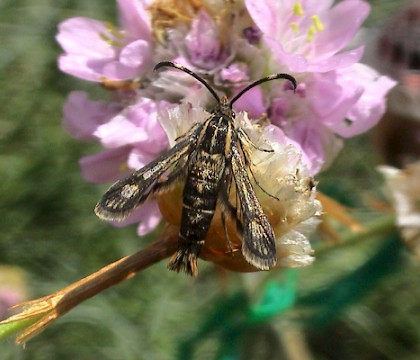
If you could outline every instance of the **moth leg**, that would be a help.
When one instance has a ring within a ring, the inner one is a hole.
[[[280,201],[281,200],[277,197],[273,195],[264,189],[260,184],[253,172],[252,167],[253,166],[249,166],[249,169],[253,179],[257,186],[266,194],[270,197],[278,201]]]
[[[244,143],[248,145],[249,144],[253,145],[254,147],[255,148],[261,151],[264,151],[264,149],[260,149],[255,146],[251,141],[248,136],[242,129],[238,129],[239,144],[240,144],[242,152],[244,155],[245,161],[245,165],[247,165],[250,172],[254,181],[259,188],[266,194],[270,197],[278,201],[280,201],[280,199],[267,191],[261,186],[258,180],[253,172],[252,166],[255,166],[250,158],[250,155],[248,151],[243,147]],[[273,150],[269,150],[271,151],[265,151],[268,152],[273,152]]]
[[[233,250],[230,239],[227,229],[226,222],[226,218],[225,213],[232,219],[237,219],[237,209],[230,203],[229,198],[230,191],[232,182],[232,177],[229,168],[226,168],[225,173],[225,178],[222,184],[221,189],[219,193],[219,198],[221,205],[222,209],[221,214],[221,218],[225,236],[227,243],[227,247],[229,248],[231,256],[233,257]]]
[[[226,224],[225,214],[222,211],[221,216],[221,218],[224,231],[225,236],[231,257],[233,257],[233,250],[230,239],[227,229]]]
[[[275,151],[272,149],[266,149],[258,147],[252,142],[248,135],[242,128],[238,128],[237,131],[238,131],[238,135],[241,141],[248,144],[249,146],[250,144],[253,148],[262,152],[267,152],[271,153]]]

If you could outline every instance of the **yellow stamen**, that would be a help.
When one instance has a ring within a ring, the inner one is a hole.
[[[316,30],[320,32],[321,31],[323,31],[324,27],[324,25],[320,19],[318,15],[312,15],[311,18]]]
[[[294,33],[299,34],[300,31],[298,26],[296,22],[291,22],[290,27],[292,28],[293,32],[296,32]]]
[[[125,33],[116,28],[113,24],[108,22],[104,22],[104,24],[108,32],[114,38],[111,38],[108,34],[102,33],[99,34],[100,38],[106,42],[108,44],[112,46],[121,47],[125,44],[124,43],[116,40],[116,39],[120,39],[123,40],[124,38]]]
[[[113,36],[117,38],[122,39],[124,38],[125,32],[120,30],[111,23],[109,22],[104,22],[104,24],[109,33],[113,35]]]
[[[301,2],[298,1],[294,3],[293,8],[293,14],[297,16],[303,16],[304,14],[303,6],[302,6]]]
[[[185,1],[173,0],[154,0],[148,8],[151,20],[153,32],[154,35],[159,42],[163,43],[167,42],[166,35],[167,30],[176,27],[181,24],[189,26],[192,20],[200,10],[204,8],[207,12],[207,9],[203,0],[189,0]]]
[[[308,42],[311,42],[312,41],[316,31],[316,29],[314,25],[311,25],[308,30],[307,39]]]
[[[99,35],[101,39],[111,46],[119,47],[123,47],[123,42],[115,41],[117,40],[112,39],[105,34],[101,33]]]
[[[120,172],[125,173],[128,169],[128,167],[127,162],[122,162],[124,163],[120,164],[119,168]]]

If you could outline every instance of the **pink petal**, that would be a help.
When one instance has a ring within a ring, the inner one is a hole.
[[[315,59],[311,60],[306,68],[306,71],[311,72],[326,72],[338,69],[347,67],[352,65],[359,61],[362,57],[364,49],[364,47],[362,46],[357,48],[322,59]]]
[[[269,34],[272,36],[276,36],[278,30],[277,26],[278,22],[277,15],[278,11],[274,1],[266,0],[245,0],[245,4],[247,8],[249,14],[254,22],[258,27],[264,34]]]
[[[331,132],[321,127],[317,124],[311,125],[307,119],[294,118],[294,124],[295,124],[288,135],[296,142],[299,144],[303,152],[304,156],[303,160],[307,165],[311,176],[314,176],[322,170],[329,166],[332,161],[341,149],[343,142]]]
[[[141,205],[137,208],[133,210],[127,218],[122,221],[107,221],[113,226],[119,228],[134,224],[141,222],[140,221],[144,216],[144,211],[143,207],[146,204],[142,204],[144,205]]]
[[[118,60],[110,59],[93,59],[82,56],[64,54],[59,57],[58,62],[58,66],[61,71],[85,80],[97,82],[101,82],[105,79],[116,81],[121,81],[136,78],[145,67],[130,67],[123,64]]]
[[[143,148],[139,148],[135,147],[129,154],[127,163],[129,167],[135,169],[139,169],[145,166],[155,159],[158,155],[157,153],[148,152]]]
[[[14,284],[7,285],[7,283],[3,284],[0,288],[0,321],[5,319],[9,311],[9,308],[18,303],[24,301],[25,296],[23,290],[18,288],[18,282]],[[4,279],[2,279],[3,282],[12,281],[11,279],[8,281],[6,276]]]
[[[137,233],[139,236],[143,236],[152,231],[158,226],[162,218],[159,208],[156,201],[150,201],[147,205],[143,207],[143,215],[140,219],[139,225],[137,229]]]
[[[137,40],[124,47],[121,52],[118,60],[109,61],[102,69],[103,76],[108,79],[117,80],[125,80],[134,78],[140,74],[150,70],[152,66],[151,61],[152,58],[151,53],[150,45],[143,40]]]
[[[271,50],[273,58],[279,65],[288,69],[287,71],[291,73],[297,73],[306,72],[308,67],[308,60],[302,55],[290,53],[286,52],[281,44],[276,40],[272,38],[263,36],[263,40]]]
[[[191,62],[203,68],[213,68],[221,59],[221,48],[217,26],[210,16],[202,9],[194,19],[191,25],[191,29],[185,39],[186,46],[190,56]]]
[[[94,59],[94,58],[99,59],[112,58],[116,56],[116,50],[104,40],[101,35],[109,33],[103,22],[87,18],[79,17],[66,20],[59,24],[59,31],[56,37],[56,39],[66,53]]]
[[[116,113],[116,109],[105,103],[98,101],[93,101],[89,100],[86,93],[81,91],[75,91],[70,93],[66,102],[63,108],[63,112],[62,127],[74,138],[81,140],[92,140],[97,139],[93,134],[97,127],[105,122]]]
[[[58,59],[58,67],[61,71],[79,78],[84,79],[89,81],[100,82],[100,77],[97,72],[87,66],[88,59],[85,57],[70,55],[60,55]]]
[[[252,118],[257,118],[261,116],[266,110],[264,103],[263,93],[260,87],[254,87],[248,91],[242,96],[234,103],[234,108],[238,111],[244,111],[248,112],[249,116]]]
[[[331,55],[343,49],[353,38],[370,11],[370,6],[366,2],[359,0],[348,0],[337,3],[322,20],[325,24],[325,28],[314,39],[315,43],[314,46],[318,54]]]
[[[141,98],[137,103],[126,108],[107,123],[99,126],[94,133],[100,140],[104,147],[109,148],[115,148],[128,145],[139,147],[143,147],[150,153],[158,153],[162,148],[167,146],[167,137],[162,127],[157,119],[157,115],[159,110],[166,107],[169,103],[163,102],[158,102],[145,98]]]
[[[270,119],[273,123],[279,126],[283,126],[287,124],[287,115],[288,115],[291,108],[291,101],[284,97],[279,98],[273,99],[269,108],[267,111]]]
[[[100,153],[84,157],[79,160],[79,165],[80,163],[83,178],[90,182],[99,184],[117,180],[132,172],[127,167],[127,157],[129,153],[129,148],[117,148],[119,149],[106,150]]]
[[[128,67],[137,68],[142,66],[150,62],[151,55],[151,51],[150,44],[143,40],[137,40],[132,42],[123,48],[120,54],[120,63]]]
[[[363,91],[360,87],[348,86],[338,83],[336,72],[329,72],[331,73],[319,74],[315,74],[309,86],[307,99],[310,103],[310,106],[316,119],[324,125],[331,129],[335,127],[337,123],[342,122],[348,112],[361,96]]]
[[[131,79],[135,78],[138,74],[138,68],[129,67],[123,64],[118,60],[112,60],[103,65],[100,76],[101,78],[105,77],[107,79],[115,81],[122,81]]]
[[[127,110],[116,116],[109,122],[98,127],[94,134],[95,136],[99,138],[103,146],[110,149],[132,144],[146,140],[148,136],[144,129],[140,127],[135,126],[132,122],[127,119]]]
[[[346,117],[350,122],[342,121],[338,123],[334,126],[334,131],[344,137],[351,137],[364,132],[376,125],[381,118],[385,110],[386,94],[396,85],[395,81],[385,76],[381,76],[374,70],[363,64],[356,64],[350,68],[341,71],[339,80],[343,82],[343,86],[360,87],[363,91],[361,96],[352,108],[347,112]]]
[[[139,223],[137,229],[137,233],[139,236],[143,236],[152,231],[153,231],[160,222],[162,218],[161,214],[156,201],[152,199],[147,201],[136,209],[124,220],[120,222],[116,221],[109,221],[110,224],[116,227],[124,227],[132,224]]]
[[[226,81],[226,80],[234,83],[241,82],[249,79],[249,70],[247,65],[243,63],[234,63],[225,68],[223,68],[220,73],[220,77],[221,79]]]
[[[133,0],[117,0],[119,11],[120,25],[125,29],[127,38],[132,41],[136,39],[141,39],[151,43],[151,39],[152,41],[151,27],[148,9],[151,4],[150,0],[145,1]]]

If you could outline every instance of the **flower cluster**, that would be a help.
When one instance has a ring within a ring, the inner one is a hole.
[[[369,5],[361,0],[346,0],[333,5],[332,1],[248,0],[227,2],[222,0],[181,1],[171,0],[117,0],[119,15],[119,27],[88,18],[71,18],[60,24],[57,39],[64,51],[59,60],[59,68],[68,74],[103,85],[111,94],[109,102],[91,101],[84,92],[71,92],[64,108],[64,128],[76,139],[99,141],[104,148],[102,152],[81,159],[82,174],[87,180],[96,183],[113,181],[147,164],[174,142],[164,120],[181,103],[211,109],[213,99],[205,88],[185,73],[173,70],[157,75],[152,72],[155,63],[169,60],[182,64],[206,79],[219,93],[233,96],[251,82],[272,73],[291,73],[299,83],[296,91],[285,81],[274,81],[252,89],[235,103],[235,111],[246,111],[255,126],[248,126],[248,133],[258,132],[256,124],[264,122],[264,137],[277,154],[268,161],[270,171],[258,170],[262,179],[276,177],[278,184],[268,184],[270,191],[282,191],[290,185],[289,190],[312,202],[305,208],[296,208],[296,202],[290,201],[292,207],[280,211],[283,230],[276,230],[277,237],[296,230],[295,226],[303,224],[321,210],[313,195],[302,183],[329,165],[341,148],[343,139],[365,132],[378,122],[384,110],[385,96],[395,83],[359,62],[363,52],[363,47],[346,49],[369,12]],[[142,235],[154,229],[161,219],[162,206],[153,197],[121,224],[140,223],[138,234]],[[175,117],[184,131],[188,130],[188,121]],[[296,253],[306,255],[310,253],[309,243],[305,249]],[[285,191],[281,196],[289,198]],[[271,206],[263,204],[265,210]]]

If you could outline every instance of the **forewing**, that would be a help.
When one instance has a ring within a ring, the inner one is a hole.
[[[110,187],[97,204],[95,208],[95,212],[98,217],[104,220],[113,220],[122,221],[152,193],[155,188],[162,188],[162,183],[157,183],[158,178],[173,165],[185,166],[186,162],[184,159],[192,152],[196,145],[198,134],[203,124],[196,124],[189,132],[179,139],[179,141],[170,149],[141,169],[136,171],[128,177],[117,182]],[[176,171],[180,171],[179,167]]]
[[[241,151],[238,147],[237,143],[232,144],[231,161],[231,166],[233,175],[235,182],[237,195],[239,199],[241,214],[243,243],[242,246],[242,252],[245,258],[249,263],[258,268],[263,270],[267,270],[276,264],[276,258],[275,236],[272,227],[259,202],[247,173],[245,164],[242,157]]]

